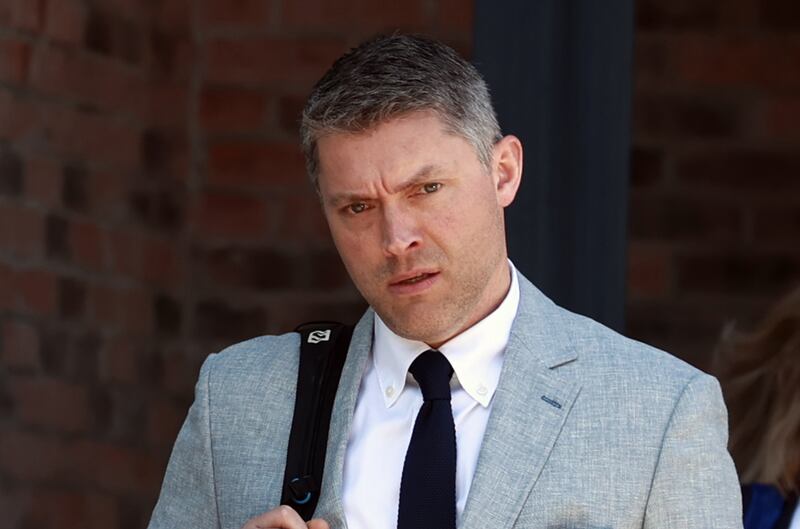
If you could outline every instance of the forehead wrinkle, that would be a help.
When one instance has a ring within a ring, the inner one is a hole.
[[[390,193],[403,191],[427,181],[432,175],[441,171],[439,167],[434,164],[426,164],[417,171],[409,178],[399,183],[391,190],[389,190]]]
[[[431,176],[441,172],[441,168],[434,164],[426,164],[413,174],[412,176],[390,188],[385,185],[385,179],[381,177],[377,185],[371,185],[368,187],[379,187],[384,189],[388,195],[399,193],[419,185],[427,181]],[[338,193],[332,195],[328,203],[335,205],[356,202],[362,200],[368,200],[374,198],[372,194],[368,192],[354,191],[346,191]]]

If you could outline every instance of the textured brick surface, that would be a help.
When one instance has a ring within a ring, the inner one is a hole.
[[[170,446],[191,398],[191,389],[201,358],[212,349],[184,330],[185,261],[189,245],[184,222],[188,182],[198,178],[190,172],[189,87],[195,54],[186,50],[191,38],[190,6],[175,0],[156,3],[127,0],[8,0],[0,3],[0,334],[0,506],[3,528],[144,528],[156,494]],[[184,363],[185,372],[160,387],[165,344],[197,352]]]
[[[28,72],[30,57],[30,45],[26,42],[20,39],[0,37],[0,81],[7,82],[13,84],[22,84],[26,79]]]
[[[628,332],[638,338],[670,350],[703,367],[708,366],[712,349],[726,323],[734,320],[745,329],[781,294],[800,282],[798,271],[800,255],[800,157],[800,106],[797,95],[800,90],[800,3],[785,0],[731,1],[703,0],[667,2],[644,0],[637,2],[635,84],[629,227]]]

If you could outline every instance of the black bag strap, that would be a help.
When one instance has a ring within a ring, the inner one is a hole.
[[[311,519],[319,499],[332,411],[334,401],[352,333],[354,327],[332,322],[314,322],[301,325],[296,330],[301,337],[300,355],[294,412],[285,468],[281,503],[293,507],[307,521]]]

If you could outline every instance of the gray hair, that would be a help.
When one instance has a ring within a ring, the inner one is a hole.
[[[461,57],[451,47],[424,37],[398,34],[378,37],[360,45],[339,58],[314,87],[303,111],[300,131],[308,174],[318,191],[319,164],[317,142],[323,135],[342,132],[355,133],[362,132],[389,119],[416,111],[431,110],[438,114],[449,132],[462,137],[472,144],[481,163],[489,171],[494,143],[501,138],[500,128],[491,101],[487,85],[475,67]]]

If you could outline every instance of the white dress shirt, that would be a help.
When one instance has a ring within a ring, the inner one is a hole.
[[[373,347],[361,384],[344,462],[343,501],[348,529],[396,529],[400,484],[404,460],[416,417],[423,401],[420,389],[407,370],[417,356],[430,348],[426,343],[406,339],[396,335],[376,314],[375,318]],[[504,352],[519,302],[519,287],[515,267],[509,262],[512,283],[502,303],[489,315],[439,348],[455,370],[451,383],[453,412],[457,442],[456,503],[457,521],[461,518],[468,494],[502,366]]]

